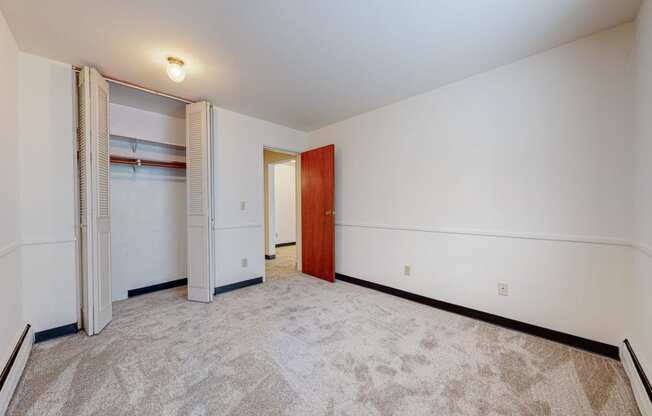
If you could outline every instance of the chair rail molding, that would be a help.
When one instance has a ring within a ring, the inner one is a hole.
[[[596,236],[554,234],[547,234],[503,231],[497,230],[475,229],[415,225],[375,224],[345,221],[334,224],[339,227],[361,228],[398,231],[422,232],[429,233],[461,235],[500,238],[521,239],[590,244],[632,247],[633,243],[629,240],[616,238]]]
[[[0,258],[4,257],[10,254],[16,250],[21,247],[29,246],[50,245],[73,243],[77,241],[76,237],[67,237],[69,238],[57,239],[50,239],[28,240],[11,241],[0,248]]]
[[[215,230],[228,230],[237,229],[256,228],[260,228],[263,226],[260,224],[251,223],[249,224],[226,224],[216,225],[212,228]]]
[[[632,246],[633,248],[650,257],[652,257],[652,246],[644,244],[644,243],[637,241],[633,241]]]
[[[0,248],[0,258],[4,257],[10,254],[16,250],[21,245],[19,241],[11,241]]]

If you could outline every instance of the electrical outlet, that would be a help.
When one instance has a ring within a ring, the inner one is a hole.
[[[404,268],[404,275],[406,276],[410,276],[411,272],[411,266],[407,265],[405,265]]]
[[[504,283],[498,283],[498,294],[502,296],[508,296],[508,284]]]
[[[240,201],[240,209],[241,211],[245,211],[246,209],[246,201]]]
[[[248,265],[248,259],[246,258],[242,258],[241,260],[241,264],[243,268],[246,268]]]

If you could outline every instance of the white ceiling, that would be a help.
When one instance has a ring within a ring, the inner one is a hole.
[[[633,19],[641,0],[303,0],[129,0],[117,1],[95,0],[0,0],[0,8],[9,24],[21,50],[77,65],[93,65],[105,74],[192,99],[206,98],[218,106],[299,129],[308,131],[513,61]],[[174,84],[165,75],[166,55],[175,55],[187,61],[188,76],[183,84]]]

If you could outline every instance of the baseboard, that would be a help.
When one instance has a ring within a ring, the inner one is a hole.
[[[77,322],[71,324],[65,325],[58,327],[52,328],[47,330],[36,332],[34,336],[34,342],[37,343],[45,341],[67,335],[75,334],[79,331]]]
[[[22,375],[33,345],[33,331],[29,323],[25,328],[0,376],[0,415],[4,415]]]
[[[276,244],[276,248],[277,247],[292,246],[297,244],[295,243],[297,242],[289,242],[285,243],[280,243]]]
[[[543,338],[610,358],[619,360],[619,347],[546,328],[470,308],[420,295],[372,282],[336,273],[336,279],[369,288],[443,310],[503,327]]]
[[[131,297],[145,294],[153,292],[172,288],[187,285],[187,278],[177,279],[179,280],[170,281],[145,287],[129,290],[128,291],[128,297]]]
[[[649,380],[636,355],[629,341],[626,338],[621,346],[620,351],[621,360],[629,380],[642,416],[652,416],[652,387]]]
[[[265,259],[268,260],[272,260],[276,258],[276,255],[265,255]]]
[[[214,291],[214,295],[225,293],[231,291],[242,288],[258,284],[263,282],[263,277],[259,277],[255,278],[218,287],[216,287]]]

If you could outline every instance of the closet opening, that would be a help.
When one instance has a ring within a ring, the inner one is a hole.
[[[162,289],[187,285],[186,168],[186,105],[182,102],[115,83],[110,83],[109,99],[111,234],[111,254],[112,302]],[[179,297],[185,297],[185,291],[179,290]],[[118,306],[116,313],[121,313]]]
[[[263,152],[264,168],[263,174],[264,190],[264,233],[265,280],[278,280],[297,275],[300,258],[300,237],[300,200],[299,196],[300,186],[300,179],[299,154],[270,148],[264,148]]]

